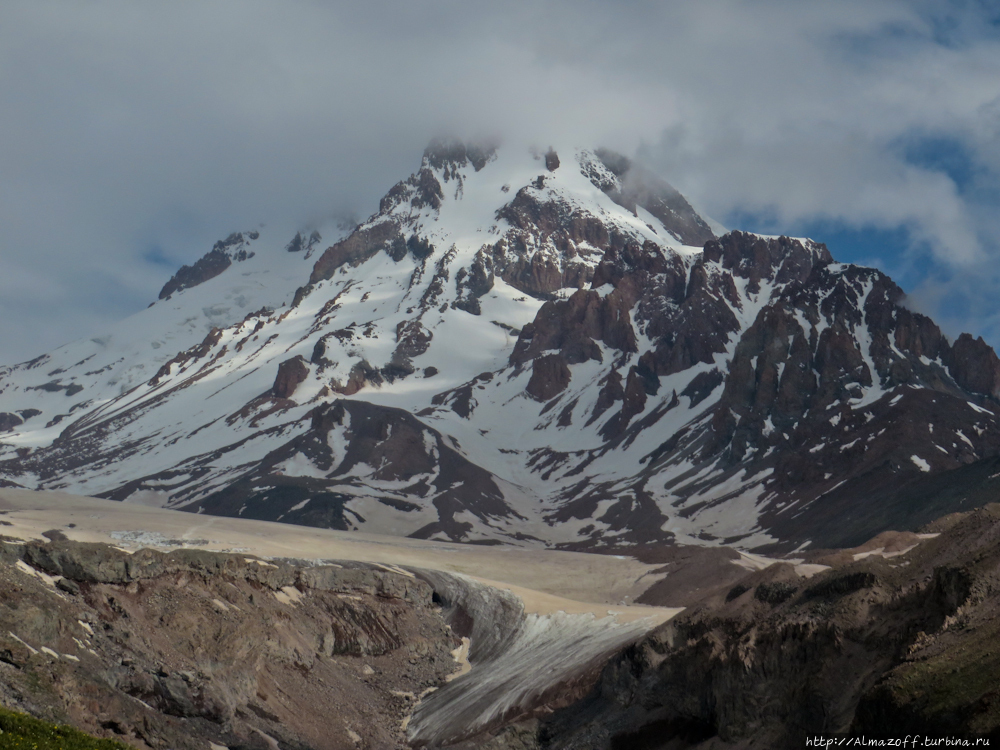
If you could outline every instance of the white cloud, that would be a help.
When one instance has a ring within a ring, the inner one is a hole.
[[[168,273],[142,259],[154,245],[179,263],[192,261],[228,232],[278,218],[302,223],[337,212],[369,213],[386,188],[412,171],[427,140],[441,131],[609,145],[628,152],[637,149],[711,214],[763,210],[788,227],[822,218],[857,226],[904,227],[946,264],[978,264],[995,258],[1000,227],[984,196],[1000,174],[999,42],[975,6],[894,0],[838,1],[746,0],[496,3],[476,5],[450,0],[375,3],[239,0],[142,4],[117,0],[42,3],[9,1],[0,10],[0,263],[1,360],[22,359],[84,334],[153,298]],[[938,136],[960,142],[980,169],[973,191],[935,170],[906,162],[901,139]]]

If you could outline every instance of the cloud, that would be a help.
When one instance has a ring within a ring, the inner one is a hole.
[[[1000,231],[993,209],[1000,168],[997,28],[986,4],[876,0],[803,3],[786,0],[514,2],[390,1],[375,3],[239,0],[145,4],[115,0],[40,3],[11,0],[0,11],[0,224],[0,316],[0,361],[20,360],[86,334],[153,299],[173,264],[192,262],[229,231],[279,219],[292,224],[344,213],[369,214],[387,188],[414,170],[425,142],[440,132],[608,146],[640,156],[715,216],[764,215],[782,232],[829,220],[857,228],[906,229],[912,252],[928,254],[943,268],[983,266],[995,259]],[[956,143],[968,169],[960,175],[936,157],[939,143]]]

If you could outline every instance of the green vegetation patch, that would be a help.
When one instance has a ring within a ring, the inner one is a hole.
[[[968,633],[958,642],[940,652],[916,661],[905,663],[891,672],[888,684],[897,705],[906,706],[915,713],[929,718],[943,726],[962,726],[966,731],[981,732],[995,731],[1000,723],[1000,622],[979,622],[974,632]]]
[[[28,715],[0,708],[0,747],[4,750],[135,750],[119,741],[95,738],[68,726],[56,725],[36,719]]]

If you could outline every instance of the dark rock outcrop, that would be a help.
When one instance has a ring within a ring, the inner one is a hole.
[[[497,212],[497,219],[506,220],[511,227],[503,238],[487,249],[492,261],[491,271],[517,289],[542,299],[560,289],[570,287],[581,288],[591,280],[593,265],[573,261],[582,256],[598,258],[592,247],[601,252],[610,245],[611,239],[607,226],[600,219],[565,202],[540,195],[538,188],[527,186],[520,189],[512,200]]]
[[[179,370],[198,360],[203,359],[222,339],[223,333],[221,329],[213,327],[202,342],[191,348],[179,353],[162,365],[150,381],[150,385],[156,385],[172,372],[172,368],[176,365]]]
[[[1000,402],[1000,360],[990,346],[986,344],[982,338],[975,339],[969,334],[963,332],[954,343],[948,356],[949,369],[956,382],[960,387],[978,394],[988,396]]]
[[[660,220],[668,231],[686,245],[701,246],[716,236],[683,196],[665,181],[631,162],[628,158],[607,149],[598,149],[594,154],[614,177],[591,175],[591,181],[618,204],[636,214],[637,207],[641,207]]]
[[[309,373],[309,368],[304,358],[300,355],[284,361],[279,364],[278,371],[271,392],[274,397],[284,399],[291,398],[299,384],[307,378]]]
[[[310,275],[309,283],[314,284],[332,277],[337,270],[346,264],[357,265],[372,257],[381,250],[391,248],[393,241],[399,237],[399,228],[394,221],[384,221],[373,225],[361,227],[346,238],[338,242],[323,252],[317,260]]]
[[[293,238],[285,248],[287,252],[297,252],[306,251],[307,258],[313,249],[322,239],[320,233],[314,230],[306,238],[301,232],[297,232]]]
[[[4,412],[0,412],[0,432],[12,431],[16,427],[21,425],[24,421],[20,416],[14,413]]]
[[[476,172],[480,171],[494,156],[497,148],[496,144],[488,142],[476,143],[468,143],[455,139],[436,139],[429,144],[424,153],[424,159],[431,168],[444,170],[451,177],[457,170],[471,164]]]
[[[409,535],[421,539],[440,534],[462,541],[469,527],[454,516],[469,511],[487,520],[515,516],[494,476],[462,455],[448,440],[404,410],[374,405],[363,401],[340,399],[320,405],[310,412],[309,429],[272,450],[261,461],[223,487],[186,506],[187,510],[215,515],[283,521],[302,525],[347,530],[353,528],[358,515],[347,506],[361,493],[403,513],[421,509],[415,501],[432,494],[439,519]],[[149,489],[171,480],[178,495],[185,494],[185,484],[178,484],[176,476],[169,472],[140,478],[107,495],[112,499],[125,499],[138,490]],[[189,489],[196,494],[203,467],[218,459],[214,451],[198,457],[191,464]],[[281,466],[295,457],[309,461],[316,470],[309,476],[286,476]],[[381,488],[384,482],[401,483],[399,492]],[[478,500],[473,506],[464,499],[472,491]],[[375,468],[362,471],[365,479],[353,475],[365,467]],[[354,488],[355,494],[346,494],[343,488]],[[342,446],[334,451],[332,442]]]
[[[334,382],[330,388],[336,393],[349,396],[356,393],[366,386],[377,386],[385,382],[381,371],[375,368],[366,360],[362,360],[353,364],[345,383]]]
[[[615,292],[603,297],[593,290],[578,290],[566,301],[544,303],[536,315],[534,322],[523,327],[510,357],[511,364],[522,364],[550,350],[559,350],[567,363],[576,364],[589,360],[604,361],[596,340],[623,352],[636,352],[636,341],[625,296]]]
[[[864,560],[840,552],[813,558],[835,568],[804,580],[787,563],[777,564],[752,574],[728,590],[714,593],[611,660],[595,690],[584,700],[547,718],[515,748],[585,748],[592,750],[631,747],[711,748],[716,747],[770,748],[796,746],[806,735],[843,733],[876,738],[915,735],[1000,738],[1000,706],[994,699],[1000,657],[994,645],[1000,630],[995,616],[1000,603],[997,567],[1000,556],[1000,506],[991,505],[971,513],[944,518],[927,530],[941,535],[932,540],[896,540],[888,533],[866,545]],[[906,555],[887,560],[878,552],[891,544]]]
[[[532,373],[525,390],[530,396],[539,401],[547,401],[565,390],[570,381],[571,375],[566,359],[560,354],[549,354],[533,360]]]
[[[237,231],[225,239],[216,242],[212,250],[201,258],[192,266],[183,265],[177,272],[164,286],[158,295],[158,299],[164,299],[178,291],[196,286],[224,272],[234,261],[238,262],[249,258],[254,254],[246,249],[248,242],[255,239],[260,235],[256,232],[241,233]]]

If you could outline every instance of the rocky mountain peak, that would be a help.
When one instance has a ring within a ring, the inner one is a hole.
[[[161,300],[168,298],[175,292],[201,284],[219,275],[235,262],[242,262],[254,256],[254,252],[248,248],[259,236],[259,231],[233,232],[226,239],[216,242],[212,249],[192,266],[183,265],[177,272],[163,287],[157,298]]]
[[[416,172],[390,189],[375,213],[345,236],[330,228],[283,237],[233,235],[173,281],[166,298],[113,332],[0,372],[1,482],[122,498],[151,498],[184,509],[444,539],[589,548],[685,542],[781,549],[852,542],[887,527],[912,528],[938,513],[978,503],[1000,475],[1000,361],[986,343],[964,335],[951,344],[931,320],[907,308],[902,290],[878,270],[836,263],[825,245],[809,240],[732,231],[719,236],[676,190],[622,155],[558,145],[534,150],[441,141],[428,147]],[[240,262],[241,274],[208,273]]]
[[[496,157],[498,145],[490,142],[476,143],[469,143],[456,139],[437,139],[431,142],[424,151],[422,167],[426,167],[450,173],[471,164],[476,172],[480,171],[490,161]]]
[[[660,220],[674,238],[686,245],[700,246],[716,237],[707,223],[678,191],[658,176],[624,156],[608,149],[599,148],[591,153],[581,154],[581,168],[595,186],[599,188],[618,204],[637,215],[639,207]]]

